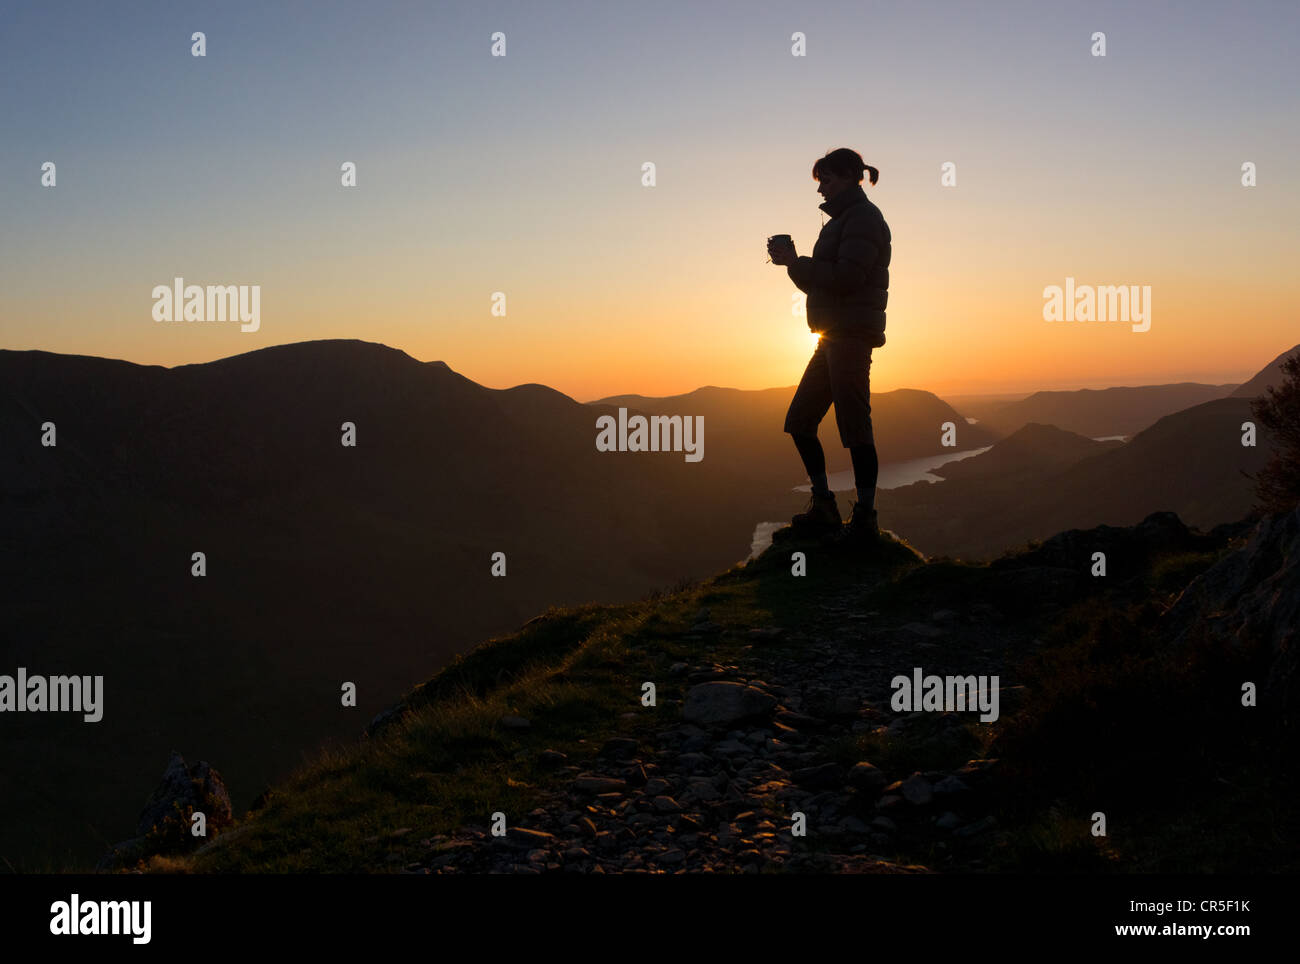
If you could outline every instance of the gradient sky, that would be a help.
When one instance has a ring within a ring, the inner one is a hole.
[[[0,347],[96,355],[167,365],[206,361],[276,344],[332,337],[382,342],[496,388],[540,381],[583,401],[623,391],[665,396],[709,384],[755,389],[797,383],[813,344],[784,269],[766,263],[765,237],[787,231],[807,255],[823,220],[810,165],[830,148],[851,146],[882,173],[869,192],[894,234],[887,346],[874,354],[873,389],[916,387],[949,394],[1179,381],[1240,382],[1300,339],[1297,300],[1300,4],[1280,3],[654,2],[4,2],[0,4]],[[1042,289],[1071,275],[1080,283],[1152,285],[1152,329],[1044,323]],[[151,289],[178,276],[196,284],[261,284],[261,329],[152,321]],[[358,187],[339,186],[342,162],[358,164]],[[207,58],[190,57],[190,34],[207,33]],[[57,163],[58,187],[40,187],[40,165]],[[507,293],[508,317],[490,315],[491,292]],[[1239,185],[1243,161],[1258,165],[1258,187]],[[957,163],[957,187],[940,187],[942,162]],[[490,57],[491,34],[506,32],[508,56]],[[1090,35],[1105,30],[1108,56],[1092,58]],[[807,57],[790,56],[792,32],[807,34]],[[658,186],[641,187],[642,162],[657,164]]]

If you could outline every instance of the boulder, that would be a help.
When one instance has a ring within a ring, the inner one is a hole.
[[[204,760],[190,767],[180,754],[173,750],[160,783],[147,800],[137,823],[137,836],[113,846],[99,863],[98,870],[111,870],[134,864],[155,855],[187,852],[212,839],[233,823],[233,812],[229,794],[219,773]],[[204,814],[206,836],[193,836],[191,815],[199,812]]]
[[[777,699],[755,687],[727,681],[710,681],[693,686],[687,693],[683,708],[683,715],[687,721],[702,725],[716,726],[770,716],[777,707]]]
[[[137,834],[148,834],[184,816],[186,833],[189,833],[189,815],[184,811],[204,813],[209,835],[213,830],[229,826],[233,821],[233,812],[229,794],[219,773],[204,761],[188,767],[180,753],[173,751],[159,786],[154,790],[141,813],[137,826]]]
[[[863,791],[872,792],[882,791],[888,782],[885,774],[871,763],[863,761],[855,764],[848,772],[847,781],[849,785]]]

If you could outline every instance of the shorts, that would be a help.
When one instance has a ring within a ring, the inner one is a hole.
[[[823,335],[804,373],[787,412],[783,431],[792,435],[816,435],[820,423],[833,403],[841,442],[845,448],[874,442],[870,408],[869,375],[873,346],[868,339],[850,336],[835,337]]]

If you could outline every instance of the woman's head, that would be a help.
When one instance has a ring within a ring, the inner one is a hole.
[[[819,192],[829,199],[845,187],[861,182],[865,171],[870,182],[874,186],[877,182],[879,173],[877,169],[865,163],[859,153],[845,147],[831,151],[813,164],[812,177],[822,183]]]

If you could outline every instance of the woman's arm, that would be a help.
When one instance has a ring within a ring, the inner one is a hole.
[[[835,261],[818,260],[805,256],[794,259],[788,266],[788,274],[793,283],[805,293],[815,290],[838,294],[849,293],[863,286],[867,279],[869,270],[874,267],[881,249],[881,233],[872,212],[865,207],[845,214],[846,222],[843,227]]]

